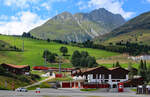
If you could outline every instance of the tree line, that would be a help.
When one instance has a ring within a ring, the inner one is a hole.
[[[137,43],[132,43],[128,42],[124,43],[120,42],[116,43],[116,45],[113,45],[111,44],[107,46],[99,44],[95,44],[91,41],[87,40],[89,41],[83,42],[85,43],[81,43],[77,46],[89,48],[100,49],[101,49],[114,52],[124,53],[128,53],[130,55],[136,56],[137,55],[144,54],[148,54],[150,50],[150,46],[146,45],[140,45]]]
[[[96,61],[95,57],[90,56],[88,53],[89,52],[84,51],[80,52],[76,50],[77,51],[74,51],[71,57],[71,63],[72,63],[74,67],[89,67],[89,68],[93,67],[97,67],[98,65]],[[57,62],[57,58],[59,57],[57,53],[53,53],[48,50],[44,50],[43,55],[43,57],[47,62],[52,63],[56,63]],[[68,48],[67,47],[63,47],[63,45],[60,49],[60,51],[62,54],[62,56],[67,56],[68,50]]]
[[[71,63],[72,63],[74,67],[85,67],[89,68],[93,67],[97,67],[98,65],[96,61],[95,57],[90,56],[88,53],[89,52],[84,51],[80,52],[76,50],[75,52],[74,50],[74,52],[71,59]]]
[[[143,78],[145,82],[146,83],[150,82],[150,65],[148,66],[146,62],[146,61],[141,60],[139,65],[138,69],[134,69],[136,68],[132,67],[132,64],[129,64],[128,66],[129,74],[129,78],[132,79],[135,77],[133,76],[137,76],[137,75]]]

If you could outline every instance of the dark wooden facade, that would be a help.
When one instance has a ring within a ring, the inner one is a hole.
[[[119,67],[108,69],[106,67],[100,66],[102,67],[93,68],[85,70],[75,69],[76,70],[72,71],[72,75],[75,76],[80,76],[84,75],[87,76],[89,74],[93,74],[93,76],[95,79],[97,74],[98,74],[98,78],[100,74],[101,74],[105,75],[105,79],[108,79],[109,74],[113,75],[112,76],[112,79],[125,79],[127,74],[129,73],[129,71],[121,67]]]
[[[9,72],[14,73],[18,75],[24,74],[28,72],[30,72],[30,66],[26,65],[18,65],[6,64],[4,63],[0,65],[2,66],[2,67]]]
[[[98,78],[99,80],[99,76],[100,74],[105,76],[103,77],[106,79],[108,79],[109,78],[110,70],[109,70],[105,67],[101,66],[101,67],[94,68],[90,70],[88,70],[82,73],[82,75],[85,75],[87,79],[88,74],[93,74],[93,78],[95,79]],[[97,76],[96,77],[96,75],[97,75]]]
[[[112,79],[125,79],[127,74],[129,73],[129,71],[121,67],[117,67],[117,68],[108,69],[110,70],[110,74],[112,75]]]

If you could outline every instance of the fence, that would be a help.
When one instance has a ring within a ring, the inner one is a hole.
[[[109,88],[109,85],[107,84],[86,84],[83,82],[61,82],[60,84],[62,89],[63,88]]]
[[[147,86],[145,85],[141,86],[143,85],[137,87],[137,94],[150,94],[150,86],[148,84]]]

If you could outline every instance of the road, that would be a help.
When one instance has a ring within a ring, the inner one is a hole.
[[[41,93],[35,93],[35,91],[31,91],[23,93],[22,92],[8,91],[0,91],[0,97],[150,97],[150,95],[136,95],[136,94],[132,92],[133,93],[129,92],[121,93],[116,93],[100,92],[83,92],[78,89],[41,89]]]

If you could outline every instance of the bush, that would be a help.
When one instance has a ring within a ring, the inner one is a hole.
[[[84,51],[80,53],[79,51],[74,51],[73,56],[72,54],[71,64],[72,62],[73,66],[78,67],[91,67],[89,68],[98,66],[98,63],[97,65],[95,57],[92,57],[88,54],[89,53]]]
[[[32,80],[36,80],[41,78],[39,75],[35,74],[30,74]]]
[[[29,80],[26,76],[22,75],[18,75],[20,76],[17,76],[17,79],[22,81],[25,82],[30,83],[30,78]]]

